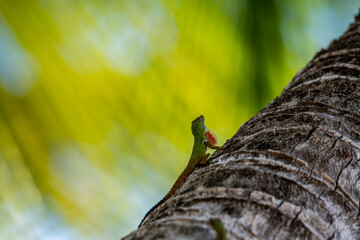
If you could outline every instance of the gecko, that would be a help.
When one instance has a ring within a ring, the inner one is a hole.
[[[211,153],[206,153],[207,148],[220,150],[223,147],[215,146],[217,142],[216,136],[212,132],[212,131],[205,126],[204,121],[204,116],[202,115],[195,119],[192,123],[191,130],[194,137],[194,143],[191,155],[187,165],[177,179],[168,193],[153,207],[148,211],[144,217],[138,227],[140,227],[148,215],[159,206],[172,196],[190,174],[194,172],[198,167],[206,163]]]

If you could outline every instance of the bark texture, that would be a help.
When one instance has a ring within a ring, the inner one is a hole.
[[[221,219],[229,239],[360,239],[360,180],[360,19],[358,15],[345,34],[331,43],[329,47],[318,52],[310,63],[292,79],[281,95],[272,102],[257,115],[241,126],[235,135],[224,144],[225,150],[216,152],[207,166],[202,167],[188,177],[179,190],[169,199],[150,214],[141,227],[124,238],[125,240],[144,239],[215,239],[217,234],[208,220],[215,218]]]

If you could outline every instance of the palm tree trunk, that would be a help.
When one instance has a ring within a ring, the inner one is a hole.
[[[176,194],[152,212],[141,227],[124,238],[128,240],[133,239],[216,239],[217,232],[210,223],[210,219],[221,219],[228,239],[360,239],[359,201],[360,197],[360,27],[360,13],[342,37],[333,41],[326,50],[321,50],[306,67],[295,76],[279,97],[273,101],[257,115],[241,126],[235,135],[224,145],[225,150],[217,151],[210,160],[208,165],[200,168],[188,177]]]

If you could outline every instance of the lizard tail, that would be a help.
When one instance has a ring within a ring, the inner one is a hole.
[[[160,205],[163,203],[163,200],[160,200],[157,204],[152,207],[145,215],[138,226],[139,227],[140,227],[148,215]]]
[[[159,206],[172,196],[181,185],[187,177],[188,176],[194,171],[196,167],[194,167],[191,165],[187,165],[187,166],[179,176],[168,193],[154,206],[148,211],[140,223],[138,227],[140,227],[149,214]]]

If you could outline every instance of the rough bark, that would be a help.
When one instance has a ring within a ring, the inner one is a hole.
[[[316,54],[312,61],[295,76],[279,97],[272,102],[257,115],[241,126],[237,132],[225,145],[225,150],[217,152],[210,160],[208,165],[200,168],[188,177],[176,194],[152,212],[141,227],[124,238],[128,240],[133,239],[215,239],[217,234],[208,220],[215,218],[221,219],[229,239],[360,239],[360,181],[360,13],[344,35]]]

